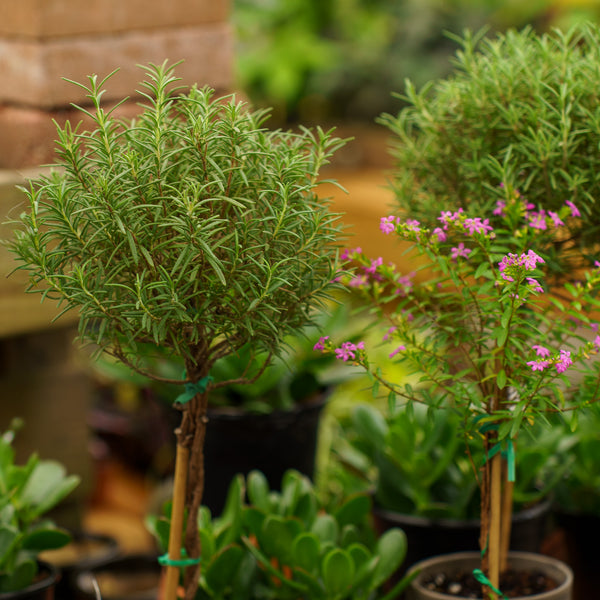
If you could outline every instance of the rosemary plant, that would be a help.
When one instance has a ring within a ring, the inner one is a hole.
[[[547,260],[544,269],[553,279],[563,279],[574,268],[593,264],[600,227],[597,199],[600,193],[598,145],[600,141],[600,113],[597,90],[600,83],[600,27],[589,23],[564,32],[557,30],[541,36],[529,28],[484,38],[485,31],[454,38],[460,46],[452,76],[430,82],[419,91],[408,81],[403,98],[409,105],[395,116],[385,115],[381,120],[394,134],[394,185],[398,206],[410,217],[429,227],[435,227],[441,206],[461,206],[477,214],[490,214],[491,225],[501,225],[501,219],[491,213],[497,202],[507,203],[507,190],[517,188],[537,210],[558,213],[566,198],[576,203],[585,218],[567,226],[562,237],[543,247]]]
[[[81,84],[90,100],[90,108],[80,108],[94,123],[90,132],[68,124],[58,129],[58,168],[32,181],[25,191],[30,206],[20,217],[10,247],[30,275],[29,289],[58,300],[64,311],[78,310],[80,337],[139,371],[136,348],[150,343],[183,358],[186,370],[179,383],[186,386],[178,404],[183,416],[177,432],[177,455],[172,540],[166,584],[172,595],[178,579],[183,523],[183,497],[188,515],[184,546],[190,560],[198,559],[200,551],[195,517],[201,504],[203,488],[203,449],[208,391],[232,382],[210,380],[211,367],[216,361],[250,343],[255,354],[278,355],[284,336],[309,321],[311,307],[325,300],[336,270],[338,218],[317,194],[320,169],[343,142],[320,129],[295,133],[265,130],[266,111],[253,111],[233,97],[216,98],[212,89],[195,87],[185,92],[176,87],[174,65],[148,66],[143,87],[144,109],[136,120],[125,123],[100,105],[105,80],[90,75],[88,84]],[[193,598],[199,577],[196,563],[185,572],[186,598]]]

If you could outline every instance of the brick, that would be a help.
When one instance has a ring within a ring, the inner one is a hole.
[[[0,35],[12,37],[44,38],[88,34],[101,34],[121,32],[131,30],[158,29],[182,26],[193,26],[226,21],[230,11],[230,0],[39,0],[4,0],[0,5]]]
[[[80,82],[87,82],[87,76],[94,73],[103,78],[116,68],[121,70],[110,80],[105,99],[119,99],[133,94],[143,74],[137,64],[161,63],[166,59],[172,62],[185,60],[176,70],[184,85],[196,83],[222,89],[231,85],[233,53],[231,27],[227,24],[212,25],[155,31],[131,32],[116,35],[74,38],[57,38],[45,42],[14,39],[0,39],[0,102],[47,108],[85,102],[85,91],[64,81],[64,77]]]

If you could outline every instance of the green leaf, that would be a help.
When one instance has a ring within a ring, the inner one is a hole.
[[[502,389],[506,386],[507,376],[506,378],[506,373],[504,369],[501,369],[496,378],[497,388]]]
[[[365,494],[358,494],[348,497],[347,499],[336,511],[334,515],[340,527],[351,524],[358,525],[365,523],[371,510],[371,498]]]
[[[374,580],[375,587],[378,587],[388,580],[391,576],[400,566],[405,558],[407,550],[407,539],[405,533],[399,529],[390,529],[383,534],[378,540],[375,553],[379,560],[376,569]]]
[[[229,546],[215,555],[213,559],[204,572],[204,577],[207,584],[216,596],[221,596],[232,584],[236,576],[245,554],[243,550],[240,546]]]
[[[9,557],[15,543],[19,536],[19,531],[14,527],[4,525],[0,527],[0,571],[4,569],[5,562]]]
[[[318,570],[319,562],[320,545],[318,537],[314,534],[310,533],[304,533],[297,537],[294,541],[292,550],[293,562],[296,566],[310,573],[314,573]]]
[[[71,540],[71,536],[67,530],[54,527],[36,529],[24,536],[23,541],[23,549],[38,552],[60,548],[68,544]]]
[[[335,543],[339,534],[339,528],[337,522],[333,516],[326,514],[320,514],[312,525],[311,530],[312,533],[316,534],[322,543],[327,542]]]
[[[12,591],[21,590],[31,585],[38,570],[36,561],[30,558],[22,558],[17,563],[12,571],[4,576],[0,577],[0,593]]]
[[[264,522],[258,539],[260,548],[270,557],[277,557],[281,563],[285,564],[290,562],[290,554],[292,550],[294,539],[299,527],[299,522],[275,515],[268,515]]]
[[[270,488],[267,480],[263,473],[259,471],[251,471],[247,477],[247,495],[252,505],[266,512],[270,511],[270,502],[269,500]]]
[[[352,559],[348,553],[339,549],[333,549],[323,558],[322,571],[324,585],[327,592],[330,597],[335,597],[343,593],[352,583],[355,574],[354,563]]]
[[[40,461],[35,467],[24,488],[22,494],[22,500],[24,504],[31,507],[31,516],[36,517],[45,513],[56,505],[74,489],[79,484],[80,478],[74,475],[67,476],[63,465],[54,461]]]

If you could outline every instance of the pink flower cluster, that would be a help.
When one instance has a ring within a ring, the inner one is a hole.
[[[365,345],[363,341],[361,341],[356,344],[348,341],[341,344],[340,348],[333,348],[333,345],[328,341],[330,336],[321,336],[316,344],[313,346],[313,350],[323,352],[330,351],[332,348],[337,358],[346,362],[349,360],[356,360],[357,356],[357,352],[365,349]]]
[[[506,271],[511,267],[520,266],[524,266],[526,270],[535,270],[537,263],[545,263],[544,259],[542,258],[531,249],[527,253],[523,253],[519,256],[511,253],[503,257],[498,266],[501,273],[502,278],[508,281],[513,281],[513,279]],[[529,278],[536,283],[532,278]]]
[[[571,356],[571,352],[561,348],[559,355],[552,360],[550,350],[540,345],[533,345],[532,348],[540,358],[536,360],[527,362],[527,365],[531,367],[532,371],[543,371],[550,366],[554,364],[558,374],[564,373],[573,362]]]
[[[337,358],[346,362],[351,359],[351,360],[355,360],[357,351],[364,350],[365,346],[362,341],[357,344],[350,342],[346,342],[342,343],[341,347],[335,349],[335,354]]]

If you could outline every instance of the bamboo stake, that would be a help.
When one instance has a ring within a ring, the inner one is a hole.
[[[505,571],[507,567],[507,556],[510,548],[511,528],[511,520],[513,504],[513,496],[514,482],[507,481],[506,472],[506,464],[503,464],[503,480],[504,486],[502,494],[502,525],[501,532],[500,555],[500,572]]]
[[[488,578],[493,587],[499,589],[500,562],[501,513],[502,501],[502,458],[500,453],[496,453],[491,460],[491,488],[489,545],[489,571]],[[490,595],[491,600],[497,600],[497,595],[493,591]]]
[[[178,442],[176,454],[175,473],[172,510],[171,517],[171,524],[169,536],[169,542],[168,555],[170,560],[180,560],[181,556],[182,534],[187,481],[187,476],[189,460],[189,449]],[[164,600],[176,600],[179,577],[179,567],[171,565],[167,566],[165,589],[165,596]]]

